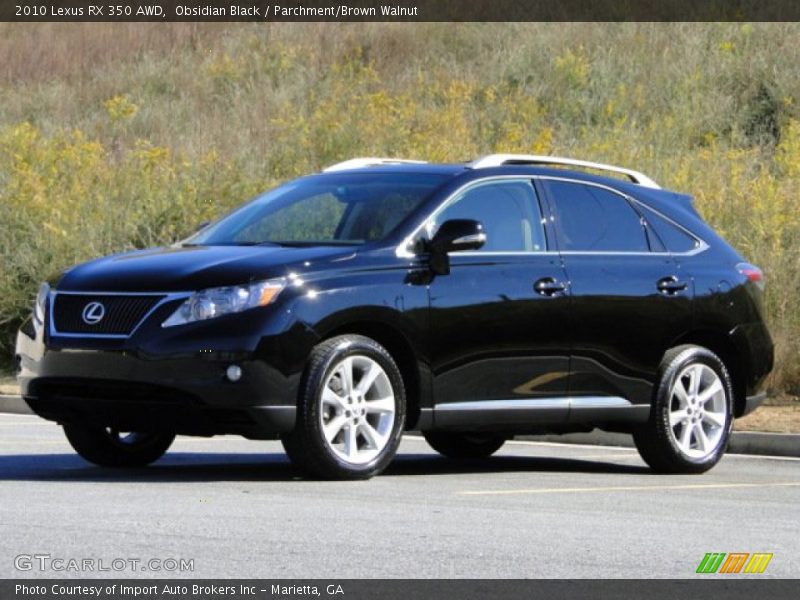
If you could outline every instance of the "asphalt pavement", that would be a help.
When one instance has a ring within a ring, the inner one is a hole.
[[[774,554],[764,574],[743,577],[800,577],[800,459],[729,454],[711,472],[700,476],[653,476],[633,449],[534,442],[509,442],[494,458],[480,461],[454,462],[437,456],[420,437],[406,436],[393,466],[383,475],[365,482],[325,482],[304,480],[291,467],[277,442],[257,442],[234,438],[179,438],[165,457],[150,468],[124,472],[92,467],[74,454],[58,427],[30,415],[0,415],[0,577],[68,577],[453,578],[693,577],[706,552],[761,552]],[[163,571],[168,559],[192,561],[194,571]],[[93,561],[95,571],[74,571],[86,559]]]

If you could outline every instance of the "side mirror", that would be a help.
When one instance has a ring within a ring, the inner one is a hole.
[[[485,244],[487,237],[482,225],[479,221],[464,219],[453,219],[445,222],[441,225],[428,245],[428,250],[430,254],[430,265],[434,273],[444,275],[449,274],[450,268],[448,256],[448,252],[455,252],[479,249]]]

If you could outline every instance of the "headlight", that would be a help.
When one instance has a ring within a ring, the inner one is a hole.
[[[206,289],[195,293],[184,302],[161,326],[168,327],[215,318],[225,315],[241,312],[248,309],[271,304],[286,285],[285,279],[273,279],[246,285]]]
[[[39,323],[44,323],[48,296],[50,291],[50,287],[48,283],[44,282],[40,286],[35,302],[34,309],[34,316]]]

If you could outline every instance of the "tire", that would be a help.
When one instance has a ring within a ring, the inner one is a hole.
[[[684,345],[672,349],[666,353],[660,367],[650,417],[647,424],[634,430],[634,442],[641,456],[653,470],[660,473],[689,474],[703,473],[711,468],[722,458],[728,443],[733,420],[733,389],[730,376],[724,363],[708,349],[692,345]]]
[[[458,459],[477,459],[489,457],[502,447],[506,441],[503,437],[489,434],[448,432],[438,431],[423,432],[423,435],[430,446],[439,453],[449,458]]]
[[[175,439],[175,434],[159,433],[121,433],[109,428],[76,424],[64,424],[64,431],[68,441],[78,454],[87,461],[103,467],[118,468],[129,468],[146,466],[162,457]]]
[[[300,388],[296,426],[292,432],[282,437],[282,443],[292,463],[310,476],[325,479],[353,480],[370,478],[382,472],[395,456],[405,424],[406,397],[402,376],[394,360],[385,348],[372,339],[358,335],[341,335],[322,342],[313,349]]]

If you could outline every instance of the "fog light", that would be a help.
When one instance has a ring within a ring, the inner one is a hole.
[[[235,365],[230,365],[226,370],[226,376],[229,381],[235,382],[241,379],[242,374],[242,370],[239,366]]]

